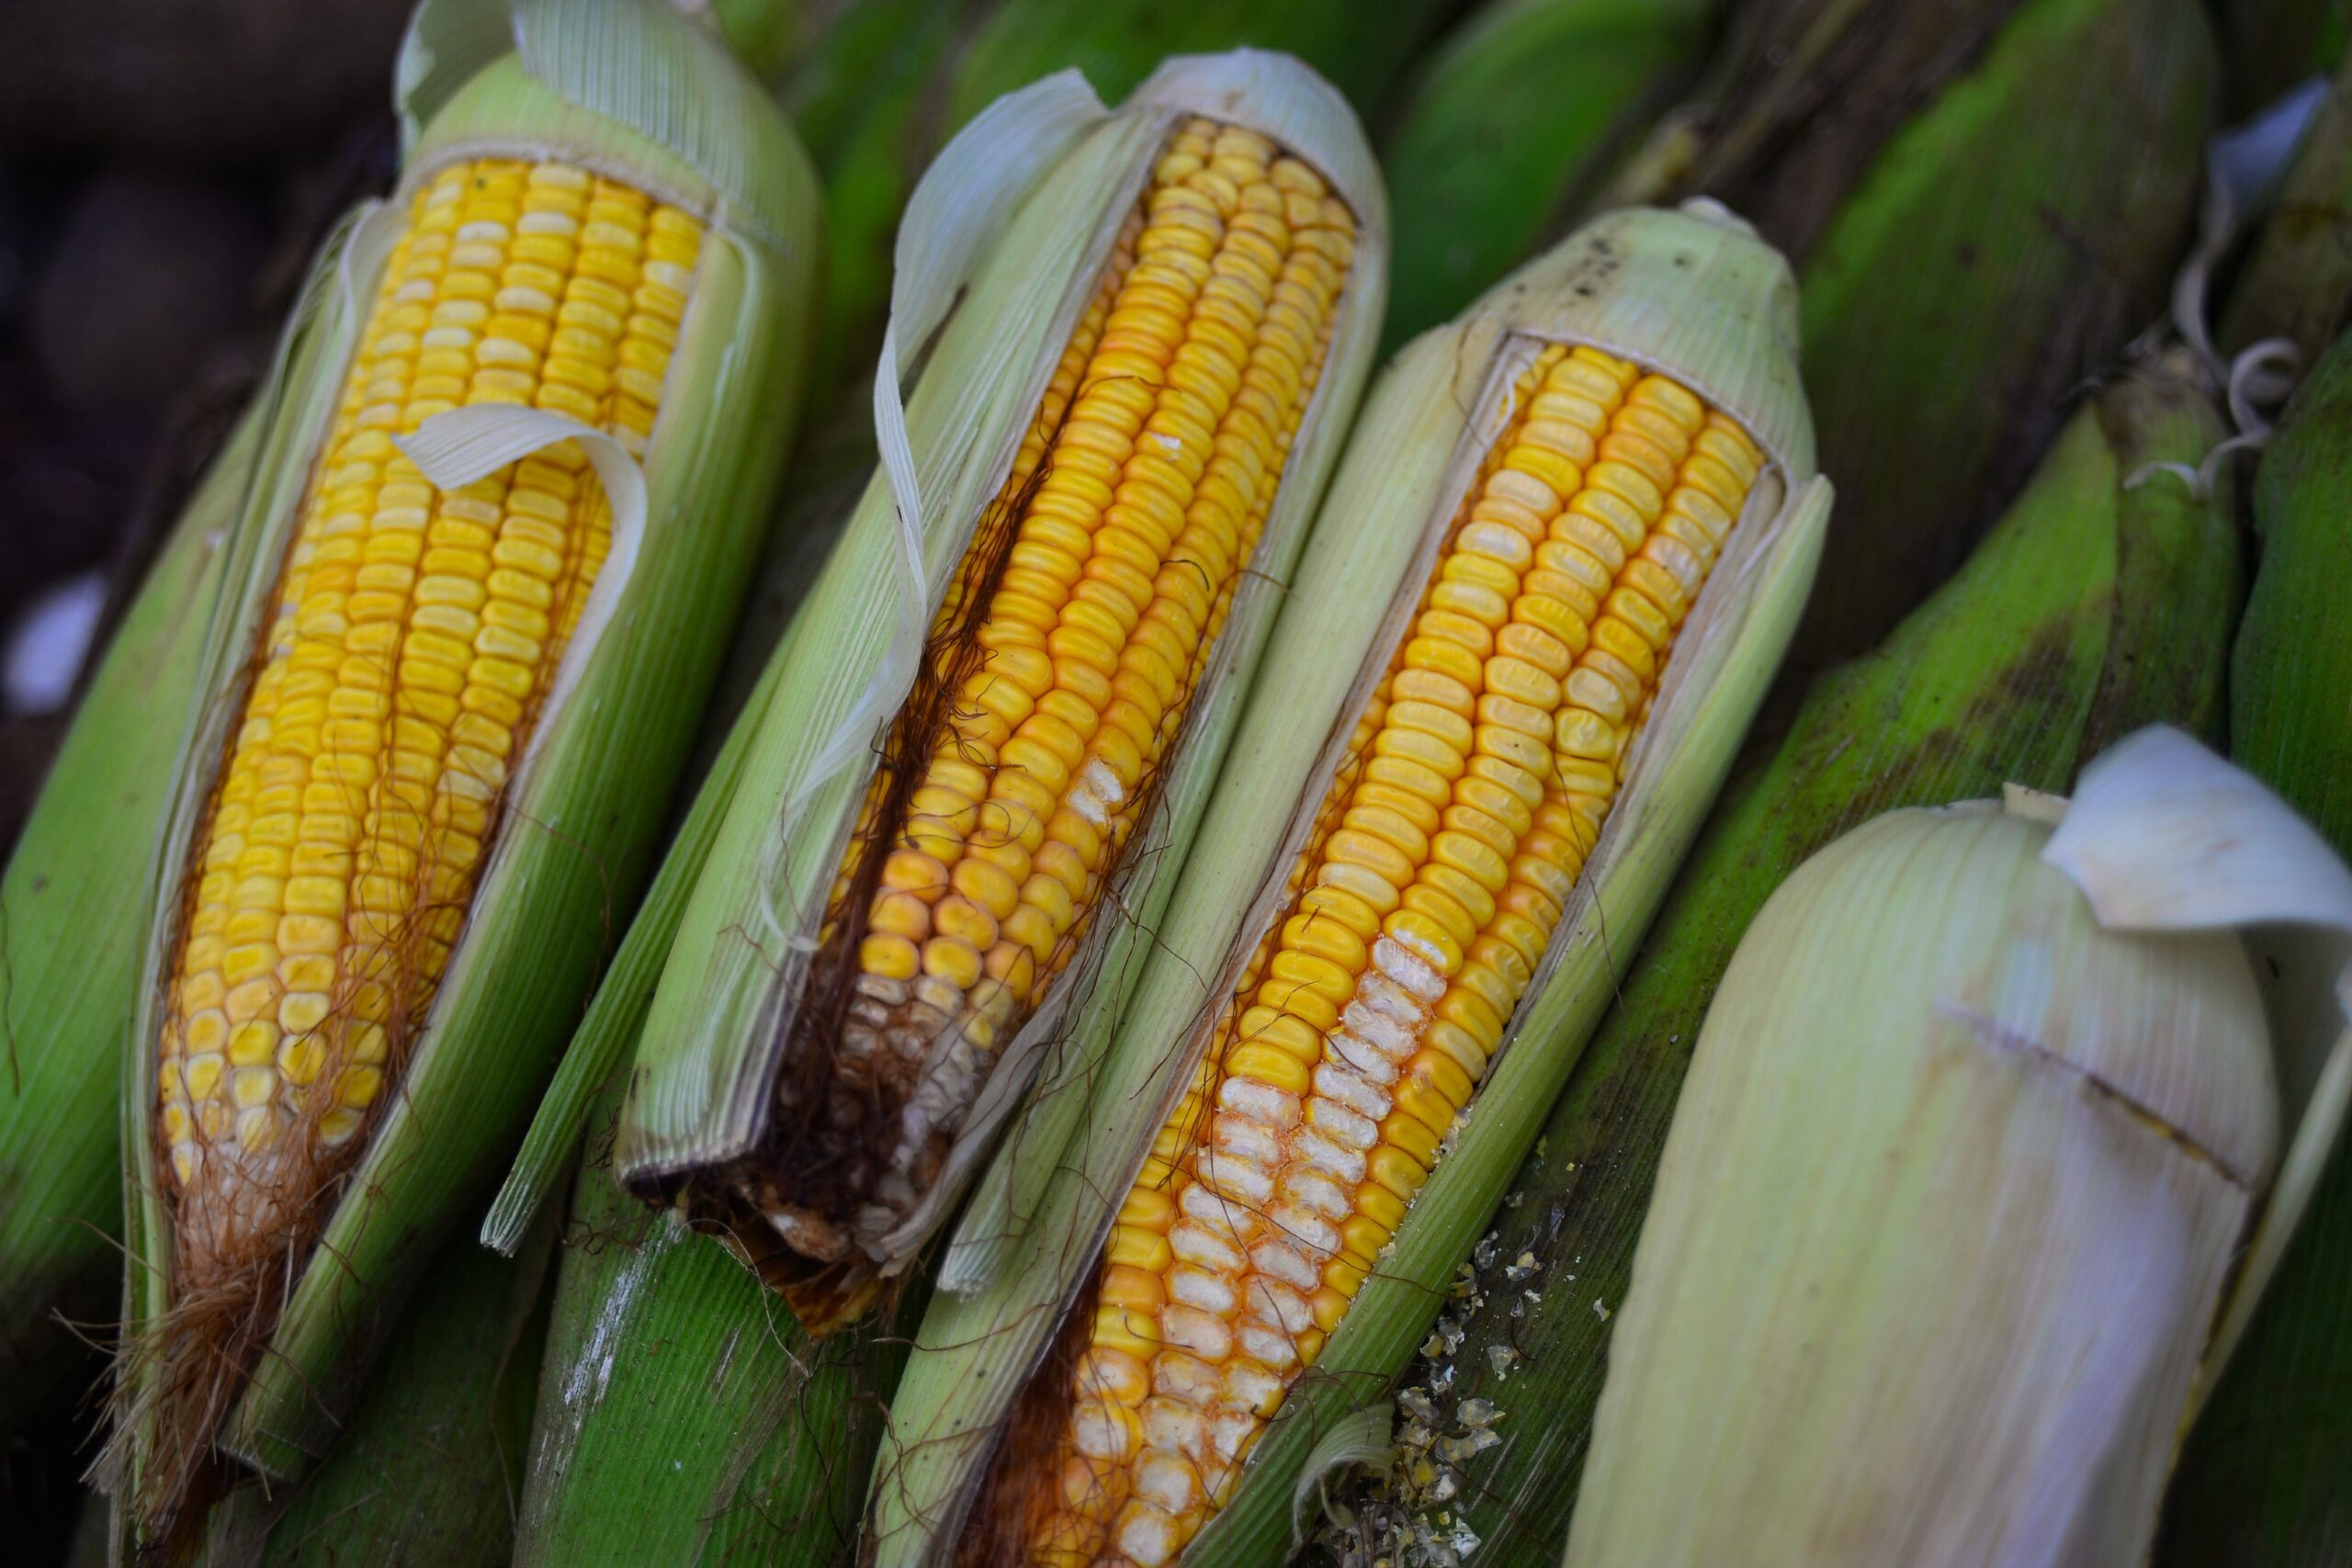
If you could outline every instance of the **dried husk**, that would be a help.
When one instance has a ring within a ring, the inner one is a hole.
[[[1459,322],[1419,338],[1388,369],[1368,405],[1305,562],[1210,810],[1219,829],[1200,841],[1168,906],[1143,914],[1152,942],[1124,1008],[1089,1008],[989,1174],[942,1270],[953,1289],[935,1297],[896,1396],[869,1509],[869,1551],[879,1564],[945,1562],[990,1459],[990,1439],[1093,1261],[1116,1205],[1199,1053],[1329,784],[1357,712],[1407,624],[1454,507],[1505,415],[1510,383],[1544,341],[1589,342],[1672,376],[1742,423],[1771,464],[1678,647],[1623,792],[1545,962],[1507,1034],[1508,1043],[1384,1261],[1265,1440],[1234,1503],[1193,1546],[1195,1562],[1237,1561],[1236,1511],[1287,1540],[1293,1482],[1322,1419],[1401,1366],[1470,1235],[1463,1215],[1488,1209],[1611,987],[1612,967],[1630,953],[1787,643],[1816,560],[1830,491],[1813,471],[1812,434],[1793,362],[1793,285],[1781,258],[1720,209],[1629,211],[1598,221],[1494,291]]]
[[[132,1249],[125,1314],[132,1339],[118,1399],[121,1552],[174,1536],[189,1490],[216,1451],[279,1476],[295,1476],[325,1447],[416,1270],[514,1135],[600,960],[611,919],[632,897],[752,555],[797,405],[816,249],[813,175],[779,119],[701,28],[642,0],[426,5],[419,12],[401,69],[412,134],[407,181],[448,160],[492,153],[566,156],[709,214],[704,254],[654,443],[640,470],[583,437],[614,503],[615,543],[506,796],[503,833],[484,865],[468,921],[401,1077],[354,1169],[305,1209],[268,1266],[276,1316],[229,1299],[183,1299],[175,1288],[173,1215],[152,1169],[156,1023],[190,845],[243,700],[248,660],[359,323],[402,211],[398,204],[364,208],[319,262],[265,398],[254,479],[225,536],[226,578],[196,665],[195,701],[175,736],[171,808],[151,859],[146,980],[124,1046],[123,1147]],[[526,410],[462,410],[430,422],[410,440],[428,475],[451,484],[564,435]],[[211,1357],[189,1333],[222,1336],[249,1371],[187,1382]]]
[[[1015,1037],[997,1049],[939,1180],[889,1226],[861,1226],[839,1290],[829,1274],[802,1303],[821,1328],[847,1319],[904,1269],[947,1215],[1072,998],[1118,989],[1126,976],[1101,961],[1148,885],[1174,873],[1268,626],[1365,377],[1385,296],[1386,211],[1372,158],[1351,115],[1326,84],[1289,58],[1247,51],[1170,61],[1116,113],[1106,112],[1074,73],[1049,78],[997,104],[951,143],[918,194],[900,235],[895,301],[875,404],[882,464],[821,578],[776,652],[775,689],[750,739],[741,776],[685,909],[645,1021],[614,1149],[620,1179],[647,1195],[725,1191],[727,1166],[754,1154],[835,870],[878,756],[875,742],[915,682],[922,637],[1002,476],[1148,164],[1177,118],[1198,112],[1258,130],[1321,170],[1357,217],[1358,245],[1320,379],[1303,417],[1250,570],[1188,709],[1183,737],[1157,776],[1158,803],[1080,948]],[[896,371],[938,327],[938,338],[900,413]]]
[[[2133,1564],[2143,1560],[2192,1394],[2267,1274],[2266,1254],[2299,1214],[2312,1156],[2334,1142],[2344,1107],[2325,1085],[2352,1063],[2344,963],[2352,937],[2352,875],[2277,798],[2176,730],[2135,734],[2086,770],[2075,802],[2014,790],[2005,802],[1893,813],[1847,836],[1791,876],[1749,929],[1713,1004],[1668,1145],[1617,1333],[1566,1562]],[[2279,924],[2304,926],[2330,950],[2308,969],[2309,947],[2279,937]],[[2314,974],[2333,995],[2316,1020],[2296,1003]],[[2281,1091],[2293,1132],[2281,1159]]]

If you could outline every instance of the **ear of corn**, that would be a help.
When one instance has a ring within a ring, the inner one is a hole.
[[[1841,527],[1800,653],[1810,660],[1841,657],[1872,642],[1958,564],[2060,424],[2068,396],[2160,312],[2190,223],[2205,140],[2214,127],[2215,71],[2210,25],[2189,0],[2030,0],[2007,20],[1977,65],[1885,143],[1803,261],[1805,357],[1824,434],[1823,464],[1841,485]]]
[[[990,1175],[1015,1170],[1000,1209],[977,1204],[959,1249],[1012,1223],[985,1290],[935,1299],[898,1393],[872,1504],[873,1549],[882,1563],[1063,1556],[1164,1562],[1236,1491],[1239,1458],[1278,1404],[1305,1407],[1408,1348],[1429,1280],[1451,1272],[1458,1215],[1516,1156],[1514,1117],[1544,1100],[1606,989],[1598,909],[1607,908],[1611,942],[1630,946],[1784,645],[1809,576],[1826,505],[1792,358],[1793,292],[1781,260],[1719,209],[1711,214],[1626,213],[1595,225],[1398,358],[1372,400],[1299,581],[1212,810],[1220,829],[1197,846],[1108,1047],[1044,1091]],[[1561,576],[1612,558],[1637,579],[1672,552],[1632,553],[1648,514],[1680,517],[1713,462],[1757,479],[1735,528],[1725,498],[1681,588],[1573,587]],[[989,1441],[1075,1296],[1076,1378],[1057,1362],[1037,1375],[1042,1403],[1012,1417],[1027,1438],[989,1485]],[[1459,776],[1469,794],[1429,826],[1425,875],[1395,864],[1423,808],[1410,795]],[[1193,1246],[1170,1228],[1189,1179],[1236,1234]],[[1510,539],[1556,515],[1558,551],[1513,566]],[[1691,615],[1655,690],[1657,649],[1669,636],[1653,591]],[[1360,1063],[1374,1039],[1411,1059],[1393,1086]],[[1442,682],[1475,680],[1500,682],[1459,718]],[[1261,1206],[1312,1253],[1243,1231]],[[1548,693],[1521,671],[1579,644]],[[1592,679],[1621,657],[1641,667],[1633,694]],[[1488,633],[1525,569],[1526,618]],[[1250,1550],[1212,1522],[1203,1561]],[[1611,546],[1587,529],[1605,515],[1634,534]],[[1017,1172],[1060,1164],[1060,1178],[1037,1192]],[[1344,812],[1324,809],[1335,775],[1356,792]],[[1221,1114],[1184,1117],[1187,1093],[1213,1096]],[[1501,1050],[1503,1026],[1555,1048]],[[1256,1474],[1240,1491],[1288,1490],[1288,1475]],[[1715,599],[1691,595],[1715,549]],[[1621,636],[1636,622],[1656,634],[1645,655]],[[1523,840],[1513,859],[1479,837],[1496,831]],[[1286,1145],[1304,1162],[1266,1169],[1266,1149]],[[1657,481],[1631,478],[1635,461],[1665,465]],[[1327,1212],[1360,1181],[1361,1208]],[[1316,1175],[1317,1149],[1351,1168]],[[1474,1077],[1491,1080],[1458,1125]],[[1110,1233],[1096,1314],[1095,1258]]]
[[[2064,791],[2086,759],[2147,722],[2174,722],[2217,739],[2223,728],[2224,672],[2240,600],[2240,547],[2228,492],[2199,501],[2170,476],[2131,482],[2149,463],[2197,463],[2225,431],[2178,354],[2119,381],[2072,420],[2019,497],[1961,571],[1876,650],[1819,679],[1770,757],[1726,792],[1527,1162],[1514,1176],[1474,1287],[1483,1305],[1453,1305],[1406,1380],[1408,1408],[1426,1399],[1433,1415],[1401,1419],[1399,1461],[1377,1494],[1348,1495],[1359,1516],[1404,1531],[1443,1514],[1489,1552],[1550,1558],[1565,1540],[1590,1421],[1658,1156],[1700,1024],[1741,933],[1790,871],[1843,830],[1882,810],[1994,793],[2007,781]],[[1500,1412],[1489,1446],[1458,1412]]]
[[[321,265],[232,542],[243,565],[215,617],[156,875],[153,970],[130,1050],[124,1148],[135,1254],[118,1439],[130,1541],[141,1550],[176,1536],[218,1451],[288,1476],[322,1450],[415,1268],[514,1132],[638,877],[747,567],[797,402],[814,245],[811,175],[785,130],[709,36],[666,9],[617,0],[522,16],[530,53],[476,61],[481,39],[507,37],[505,7],[425,6],[402,62],[415,132],[403,188]]]
[[[2318,1187],[2304,1224],[2183,1452],[2155,1560],[2167,1566],[2223,1561],[2259,1567],[2322,1559],[2352,1526],[2352,1499],[2324,1481],[2352,1462],[2352,1440],[2337,1402],[2321,1393],[2352,1376],[2352,1350],[2339,1331],[2352,1303],[2343,1261],[2352,1245],[2352,1159],[2339,1150]],[[2230,707],[2232,754],[2310,820],[2343,856],[2352,853],[2352,716],[2337,699],[2352,680],[2352,633],[2329,591],[2352,566],[2352,545],[2341,524],[2352,493],[2345,435],[2352,418],[2352,347],[2340,342],[2307,380],[2261,468],[2254,493],[2261,563],[2233,657]]]
[[[2282,1089],[2295,1143],[2332,1144],[2344,1108],[2322,1093],[2304,1110],[2306,1051],[2352,1059],[2352,874],[2277,797],[2177,732],[2157,728],[2133,736],[2088,767],[2074,804],[2035,795],[1881,818],[1820,852],[1777,891],[1743,940],[1713,1002],[1667,1145],[1610,1366],[1566,1562],[1576,1564],[1962,1562],[1993,1558],[2121,1566],[2145,1561],[2182,1422],[2243,1244],[2291,1203],[2292,1153],[2280,1169]],[[2320,1016],[2275,1005],[2300,984],[2279,920],[2325,935]]]
[[[1493,0],[1449,35],[1389,134],[1383,152],[1399,210],[1415,214],[1396,237],[1396,273],[1385,344],[1397,344],[1453,315],[1569,221],[1597,193],[1611,160],[1626,152],[1635,119],[1653,111],[1693,64],[1712,19],[1709,0]]]
[[[256,419],[243,418],[195,491],[95,673],[0,881],[0,1168],[7,1171],[8,1197],[0,1202],[0,1255],[10,1260],[0,1283],[0,1430],[9,1429],[74,1366],[68,1332],[51,1314],[88,1323],[103,1318],[114,1282],[120,1211],[120,1166],[112,1118],[87,1111],[119,1100],[120,1048],[139,989],[149,870],[208,617],[223,566],[220,538],[242,502],[260,431]]]
[[[941,159],[903,229],[896,338],[920,341],[969,280],[906,407],[904,447],[883,423],[884,466],[782,649],[780,678],[652,1002],[615,1151],[620,1174],[641,1190],[681,1194],[822,1329],[861,1312],[944,1215],[1072,993],[1121,982],[1095,959],[1133,873],[1157,879],[1182,857],[1185,810],[1213,767],[1273,604],[1265,575],[1286,570],[1366,366],[1383,288],[1384,215],[1368,152],[1343,106],[1294,61],[1251,53],[1173,61],[1114,116],[1072,78],[1050,79],[978,120]],[[1011,190],[975,188],[989,168],[1020,170]]]

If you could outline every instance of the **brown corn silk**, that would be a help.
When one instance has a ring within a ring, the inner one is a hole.
[[[865,1310],[885,1281],[856,1237],[889,1226],[937,1180],[995,1055],[1025,1022],[1086,937],[1091,917],[1114,886],[1257,542],[1320,371],[1354,249],[1355,220],[1317,173],[1258,133],[1198,118],[1180,124],[1158,161],[1056,369],[1027,435],[934,620],[922,679],[894,721],[833,891],[804,1001],[789,1018],[766,1131],[753,1151],[690,1191],[690,1209],[745,1253],[813,1331],[823,1332]]]
[[[420,183],[360,338],[255,650],[250,689],[196,842],[161,1015],[156,1160],[176,1230],[173,1321],[161,1325],[168,1398],[180,1404],[178,1468],[152,1481],[176,1492],[275,1320],[280,1291],[391,1097],[465,920],[477,876],[501,828],[502,801],[611,544],[611,515],[600,485],[574,443],[560,444],[459,491],[437,491],[392,443],[436,413],[476,403],[518,403],[566,413],[607,432],[641,457],[651,434],[704,234],[701,220],[628,186],[562,162],[457,161]]]
[[[1336,1326],[1424,1181],[1526,991],[1602,826],[1669,650],[1763,463],[1747,434],[1677,383],[1587,346],[1548,345],[1512,388],[1510,416],[1454,516],[1417,611],[1371,700],[1225,1017],[1121,1207],[1088,1299],[1013,1424],[1039,1442],[1000,1456],[957,1555],[967,1563],[1154,1564],[1172,1560],[1231,1492],[1249,1450]]]

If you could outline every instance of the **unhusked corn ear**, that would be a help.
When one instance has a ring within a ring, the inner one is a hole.
[[[761,1264],[813,1327],[861,1309],[879,1278],[859,1256],[856,1233],[884,1228],[934,1183],[989,1065],[1069,963],[1121,868],[1255,549],[1320,374],[1356,246],[1356,219],[1315,169],[1255,130],[1193,118],[1170,135],[1056,369],[1033,423],[932,628],[926,681],[896,717],[838,877],[805,1004],[789,1021],[768,1135],[719,1211],[772,1232],[782,1250]]]
[[[640,453],[650,436],[703,237],[700,220],[635,188],[566,163],[479,159],[451,164],[417,189],[361,340],[282,575],[250,691],[198,849],[160,1043],[159,1122],[177,1211],[183,1280],[192,1288],[245,1267],[355,1155],[366,1124],[384,1105],[464,923],[476,874],[498,830],[504,788],[611,543],[611,512],[584,456],[567,442],[458,491],[438,492],[392,443],[434,414],[475,403],[509,402],[559,411],[613,433]]]
[[[1542,960],[1617,790],[1620,765],[1673,643],[1763,463],[1745,433],[1679,384],[1586,345],[1544,348],[1514,389],[1514,414],[1455,521],[1409,626],[1225,1022],[1111,1230],[1091,1344],[1078,1359],[1067,1427],[1029,1502],[1035,1562],[1150,1564],[1170,1562],[1226,1496],[1250,1446],[1339,1322],[1427,1176]]]

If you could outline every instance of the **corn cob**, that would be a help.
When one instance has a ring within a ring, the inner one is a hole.
[[[2339,1150],[2245,1339],[2184,1450],[2155,1559],[2162,1565],[2225,1562],[2257,1567],[2323,1560],[2352,1526],[2352,1502],[2333,1481],[2352,1460],[2352,1438],[2327,1391],[2352,1374],[2352,1359],[2339,1331],[2352,1296],[2344,1264],[2352,1237],[2352,1162]],[[2340,698],[2352,666],[2352,634],[2329,594],[2347,566],[2342,508],[2351,479],[2342,459],[2345,422],[2352,413],[2352,348],[2340,342],[2305,382],[2256,479],[2254,510],[2261,558],[2231,668],[2231,741],[2234,759],[2279,793],[2344,855],[2352,853],[2352,727]]]
[[[0,1430],[10,1430],[74,1368],[68,1332],[53,1314],[85,1323],[104,1315],[120,1216],[120,1166],[111,1118],[74,1112],[119,1100],[122,1035],[130,1028],[145,923],[141,907],[153,842],[164,817],[178,716],[190,705],[205,620],[201,607],[222,566],[219,542],[237,509],[260,433],[253,418],[243,420],[196,489],[95,674],[0,882],[0,1158],[11,1191],[0,1207],[0,1255],[10,1260],[0,1283]]]
[[[1482,1306],[1453,1305],[1408,1378],[1397,1463],[1373,1490],[1346,1495],[1357,1517],[1403,1535],[1443,1514],[1485,1552],[1550,1559],[1564,1541],[1594,1404],[1658,1152],[1700,1023],[1738,939],[1773,888],[1815,849],[1880,810],[1990,793],[2007,781],[2063,790],[2084,760],[2132,729],[2162,720],[2218,736],[2243,575],[2227,493],[2200,502],[2167,475],[2131,484],[2148,463],[2197,463],[2224,430],[2178,352],[2119,382],[2075,416],[2010,510],[1959,573],[1875,651],[1819,679],[1771,757],[1727,795],[1670,894],[1653,934],[1511,1188],[1515,1203],[1496,1215],[1473,1289]]]
[[[2324,1156],[2341,1127],[2343,1099],[2313,1087],[2351,1068],[2352,874],[2281,801],[2175,729],[2134,734],[2087,767],[2074,802],[2034,794],[1879,818],[1815,855],[1778,890],[1746,934],[1713,998],[1666,1147],[1616,1338],[1566,1562],[1657,1564],[2057,1562],[2113,1568],[2144,1562],[2190,1395],[2260,1276],[2260,1255],[2299,1215],[2305,1156]]]
[[[1197,850],[1095,1089],[1085,1132],[1059,1150],[1077,1168],[1044,1194],[994,1286],[967,1302],[936,1299],[899,1394],[875,1499],[879,1562],[1167,1562],[1233,1493],[1243,1458],[1309,1366],[1329,1372],[1341,1335],[1381,1335],[1414,1305],[1366,1276],[1428,1267],[1397,1227],[1444,1251],[1420,1210],[1479,1179],[1494,1155],[1441,1156],[1480,1082],[1509,1083],[1558,1064],[1501,1048],[1573,985],[1539,979],[1591,950],[1593,905],[1607,902],[1613,942],[1635,941],[1646,906],[1616,856],[1673,856],[1684,801],[1652,795],[1646,768],[1678,769],[1703,795],[1792,624],[1827,491],[1810,479],[1807,425],[1783,347],[1792,299],[1784,265],[1721,211],[1627,214],[1595,226],[1505,287],[1461,325],[1422,339],[1388,375],[1329,507],[1351,526],[1319,538],[1225,782],[1216,848]],[[1060,1312],[1060,1338],[989,1465],[978,1444]],[[1009,1148],[1001,1165],[1057,1157],[1050,1143]],[[1721,599],[1702,596],[1711,572],[1741,584]]]
[[[787,131],[710,38],[664,8],[615,0],[594,14],[527,15],[534,51],[516,57],[447,6],[420,11],[401,76],[417,128],[399,201],[363,219],[322,264],[288,358],[235,546],[244,558],[198,665],[197,714],[160,859],[152,995],[132,1034],[125,1123],[126,1188],[137,1249],[115,1450],[134,1546],[168,1551],[217,1478],[217,1450],[289,1476],[320,1450],[405,1280],[514,1122],[597,956],[600,906],[628,896],[743,572],[798,391],[795,321],[808,307],[810,176]],[[648,115],[648,78],[700,96]]]
[[[1397,237],[1395,286],[1385,344],[1393,346],[1450,317],[1569,222],[1596,194],[1611,161],[1625,151],[1636,118],[1652,112],[1696,58],[1713,7],[1702,0],[1659,5],[1606,0],[1493,0],[1448,35],[1385,141],[1384,154],[1399,208],[1418,216]]]
[[[1020,224],[1055,246],[1043,259],[1004,242],[990,250],[915,396],[916,449],[962,455],[938,502],[880,474],[785,650],[777,686],[655,997],[616,1154],[624,1179],[650,1194],[680,1195],[823,1332],[865,1310],[937,1222],[993,1125],[967,1120],[981,1096],[1018,1093],[1056,1010],[1088,978],[1098,910],[1125,883],[1162,795],[1216,761],[1217,741],[1193,742],[1225,688],[1254,658],[1265,611],[1241,583],[1286,561],[1365,360],[1382,285],[1381,216],[1367,154],[1338,99],[1292,62],[1250,54],[1174,62],[1119,115],[1105,115],[1072,77],[1051,79],[973,127],[938,166],[939,190],[1001,225],[1011,198],[977,202],[959,172],[1038,105],[1067,104],[1078,123]],[[888,616],[931,629],[899,671]],[[1215,93],[1227,105],[1216,121],[1185,110]],[[919,206],[906,232],[925,233],[934,220]]]

